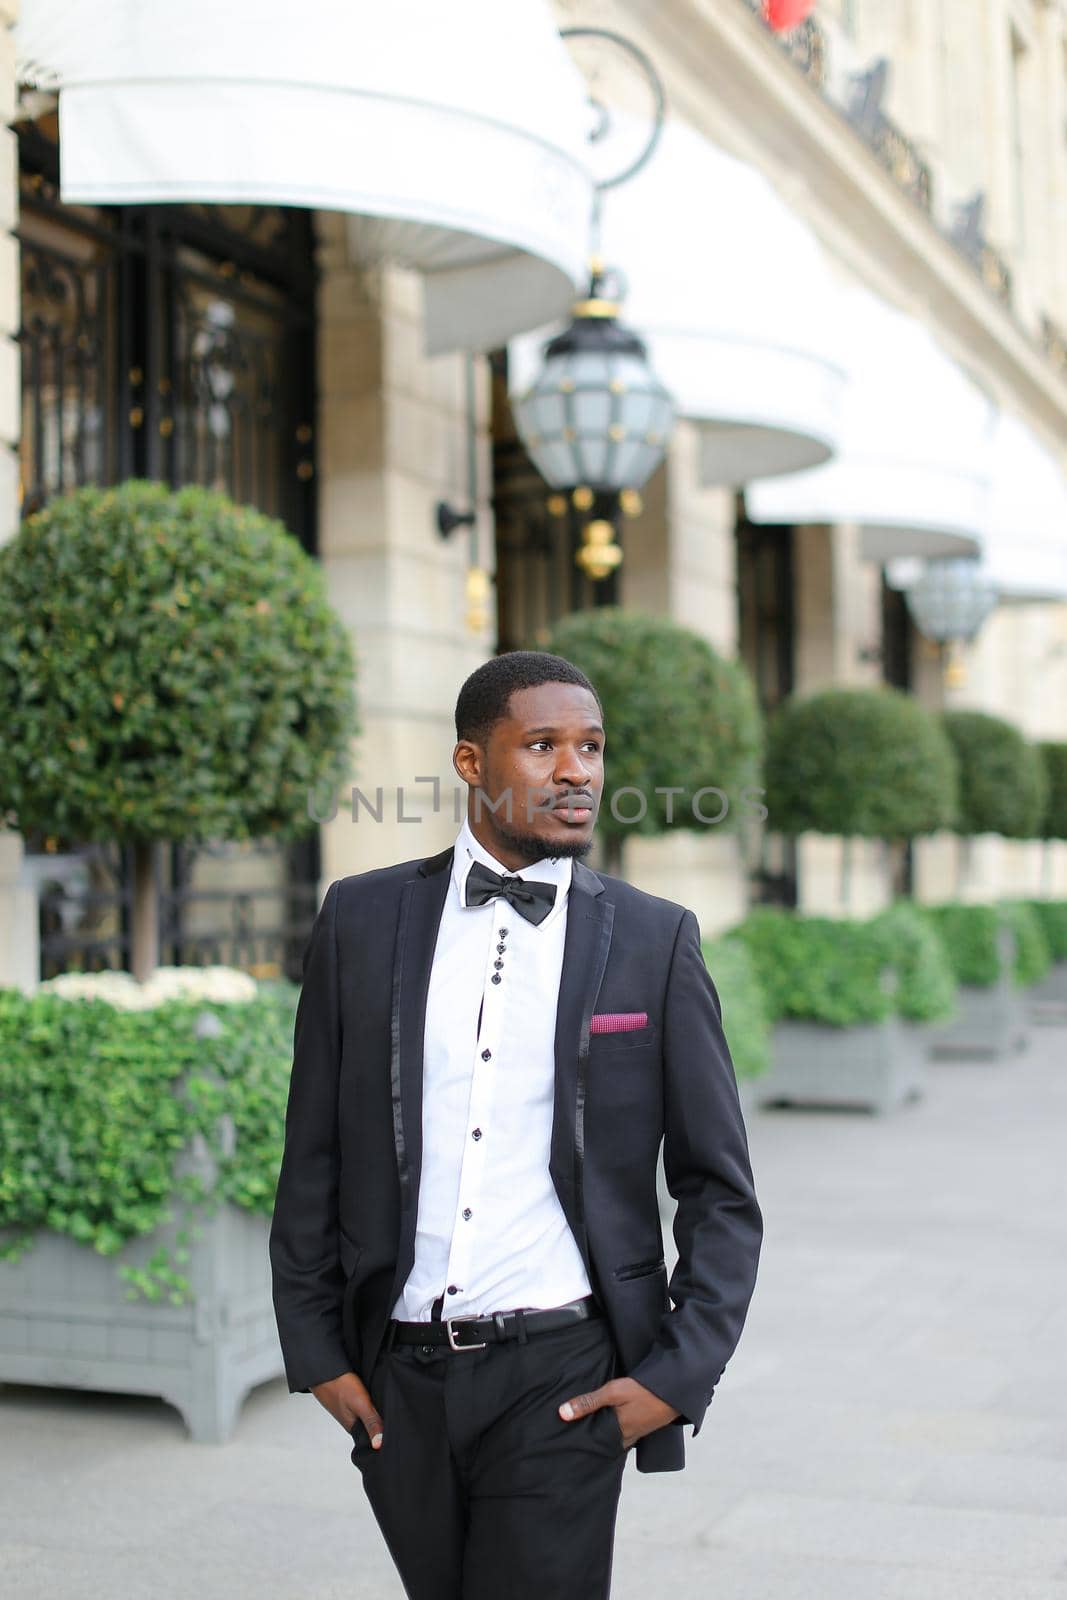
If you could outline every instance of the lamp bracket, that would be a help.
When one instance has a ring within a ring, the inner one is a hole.
[[[610,49],[620,51],[636,65],[650,93],[652,102],[649,133],[637,155],[629,159],[616,171],[594,181],[594,188],[600,193],[628,181],[646,164],[658,143],[665,115],[666,99],[663,84],[650,59],[640,48],[622,34],[610,29],[594,27],[572,27],[559,30],[561,37],[568,40],[582,39],[599,41]],[[597,94],[595,87],[591,82],[588,99],[597,119],[589,134],[589,143],[595,146],[604,144],[612,131],[611,109]],[[588,79],[596,76],[595,69],[586,73]]]
[[[447,501],[439,501],[436,506],[436,522],[437,530],[441,538],[449,539],[457,527],[473,527],[476,520],[476,513],[473,509],[463,512],[456,509]]]

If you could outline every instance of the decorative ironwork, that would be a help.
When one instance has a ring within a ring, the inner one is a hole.
[[[176,965],[224,965],[242,968],[258,978],[286,978],[298,983],[302,976],[302,956],[318,905],[317,871],[298,876],[291,871],[291,848],[273,841],[261,840],[242,844],[222,842],[205,845],[195,853],[184,851],[173,883],[160,894],[160,929],[161,961]],[[243,863],[251,877],[289,866],[290,870],[286,883],[233,884],[234,863]],[[219,876],[226,880],[215,888],[209,882],[216,863],[222,864]],[[193,870],[207,882],[193,883]]]
[[[888,87],[889,61],[881,57],[868,71],[853,78],[851,94],[846,111],[849,122],[900,187],[928,214],[932,211],[933,185],[931,170],[914,145],[884,111],[883,103]]]
[[[127,968],[131,951],[132,863],[117,844],[94,843],[73,851],[46,851],[34,862],[37,885],[41,980],[72,970],[88,972]],[[28,837],[25,844],[28,852],[55,842]]]
[[[1005,259],[990,243],[984,233],[985,194],[979,190],[969,201],[957,207],[955,220],[949,234],[950,239],[978,272],[987,288],[1003,302],[1010,304],[1012,297],[1012,280],[1011,271]]]
[[[821,91],[825,86],[828,62],[827,40],[825,31],[814,17],[808,17],[794,28],[779,32],[770,28],[767,22],[762,0],[743,0],[748,8],[763,22],[774,41],[808,79]]]
[[[1041,318],[1040,335],[1042,348],[1056,369],[1062,373],[1067,374],[1067,334],[1051,319],[1046,315]]]

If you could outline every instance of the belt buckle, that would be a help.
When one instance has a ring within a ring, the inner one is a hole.
[[[452,1317],[443,1319],[448,1341],[449,1348],[456,1353],[479,1350],[487,1348],[487,1342],[476,1343],[465,1345],[456,1343],[454,1328],[453,1324],[468,1321],[480,1320],[476,1313],[463,1316]]]

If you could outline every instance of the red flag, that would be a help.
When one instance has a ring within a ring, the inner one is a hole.
[[[814,8],[814,0],[763,0],[763,13],[766,21],[772,30],[780,32],[789,30],[796,27],[806,19]]]

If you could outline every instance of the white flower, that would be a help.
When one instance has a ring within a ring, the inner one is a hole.
[[[39,987],[64,999],[100,999],[118,1009],[131,1010],[151,1009],[171,999],[207,1000],[223,1003],[245,1003],[256,998],[258,987],[256,980],[243,971],[220,966],[205,967],[159,967],[143,986],[126,972],[66,973],[45,981]]]

